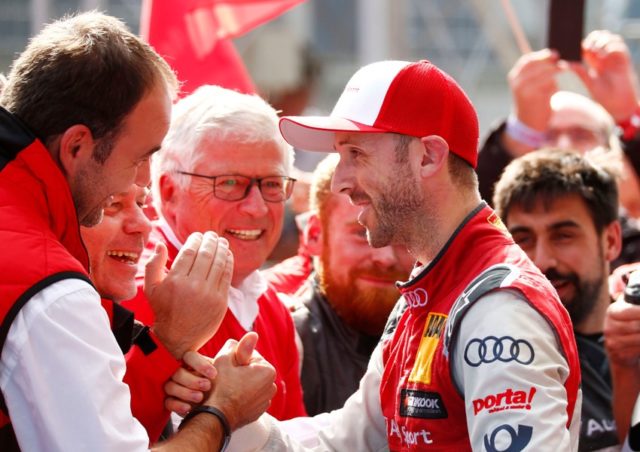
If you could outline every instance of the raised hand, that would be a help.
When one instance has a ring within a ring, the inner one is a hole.
[[[215,334],[227,310],[228,293],[233,270],[233,258],[226,239],[218,237],[215,233],[209,231],[205,233],[195,233],[191,234],[177,256],[169,272],[165,270],[167,255],[166,247],[160,243],[156,248],[155,253],[146,266],[145,273],[144,291],[155,314],[154,332],[176,359],[181,359],[186,351],[199,349],[203,345]]]
[[[589,91],[593,99],[604,107],[613,117],[618,122],[628,119],[635,111],[638,105],[638,96],[637,79],[628,47],[621,36],[605,30],[598,30],[591,32],[582,42],[583,56],[583,63],[571,63],[571,68],[581,79]]]
[[[277,388],[274,382],[276,374],[274,368],[255,351],[255,346],[258,340],[258,334],[251,332],[244,335],[240,342],[229,340],[213,360],[217,373],[212,390],[204,402],[204,404],[217,407],[225,413],[232,430],[239,428],[255,420],[268,409],[271,401],[276,392]]]
[[[604,326],[605,342],[606,349],[611,363],[618,366],[639,368],[640,362],[640,306],[625,302],[622,297],[610,305],[606,313]]]
[[[557,52],[547,49],[541,50],[522,55],[508,73],[508,80],[513,98],[513,113],[524,125],[541,132],[545,131],[551,115],[550,98],[558,89],[555,75],[568,68],[566,62],[559,60]]]
[[[227,418],[233,431],[255,420],[268,409],[271,400],[276,393],[275,376],[275,369],[254,350],[259,336],[252,332],[244,335],[240,342],[229,339],[213,360],[196,352],[187,352],[184,356],[185,367],[177,371],[165,386],[166,393],[165,408],[184,416],[194,406],[202,404],[213,406],[221,410]]]

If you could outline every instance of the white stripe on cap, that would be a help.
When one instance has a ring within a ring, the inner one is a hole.
[[[390,85],[400,71],[411,62],[404,61],[382,61],[365,66],[356,72],[349,81],[331,113],[332,117],[344,118],[370,126],[374,125]]]

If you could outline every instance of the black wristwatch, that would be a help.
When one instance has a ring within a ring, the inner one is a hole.
[[[230,441],[231,435],[231,431],[230,426],[226,417],[222,411],[212,406],[205,405],[201,405],[194,408],[184,417],[180,425],[179,429],[182,429],[186,422],[193,417],[201,413],[208,413],[213,415],[217,417],[222,425],[224,437],[220,451],[223,452],[225,451]]]

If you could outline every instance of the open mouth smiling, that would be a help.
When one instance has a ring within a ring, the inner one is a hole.
[[[140,257],[140,253],[128,251],[114,250],[109,250],[106,254],[110,257],[121,262],[134,265],[138,263]]]
[[[259,239],[263,235],[264,231],[263,229],[226,229],[225,232],[230,235],[238,239],[250,241]]]

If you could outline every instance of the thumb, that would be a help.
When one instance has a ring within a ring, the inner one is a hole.
[[[257,333],[253,332],[249,332],[242,337],[240,341],[237,345],[235,349],[235,357],[237,365],[248,365],[256,346],[258,339]]]
[[[165,267],[168,256],[168,252],[165,243],[158,242],[155,247],[154,253],[145,265],[144,286],[144,291],[148,298],[151,291],[164,280],[165,272]]]

